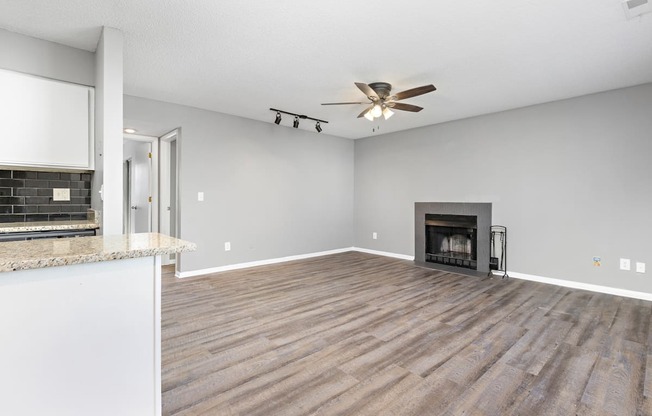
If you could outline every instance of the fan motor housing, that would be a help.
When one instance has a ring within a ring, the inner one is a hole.
[[[379,97],[379,98],[383,99],[387,98],[390,94],[392,86],[391,84],[384,82],[375,82],[369,84],[368,83],[369,87],[373,89]]]

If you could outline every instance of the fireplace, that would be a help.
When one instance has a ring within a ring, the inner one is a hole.
[[[477,270],[477,216],[465,215],[425,214],[425,261]]]
[[[490,232],[492,212],[492,203],[476,203],[420,202],[415,204],[415,263],[422,266],[470,273],[479,272],[488,273],[490,257]]]

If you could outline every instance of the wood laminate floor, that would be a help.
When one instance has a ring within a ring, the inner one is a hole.
[[[651,302],[517,280],[481,279],[416,267],[410,262],[352,252],[177,281],[168,268],[163,275],[162,347],[163,415],[415,415],[652,415],[652,359]]]

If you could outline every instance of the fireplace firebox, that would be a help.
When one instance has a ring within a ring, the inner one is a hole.
[[[463,215],[425,214],[425,230],[426,246],[425,261],[435,263],[477,270],[477,216]]]

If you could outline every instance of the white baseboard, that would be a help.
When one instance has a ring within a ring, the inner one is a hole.
[[[241,269],[273,264],[322,256],[346,252],[353,251],[354,247],[348,247],[339,249],[304,254],[264,260],[242,263],[224,266],[210,268],[176,273],[176,277],[181,278],[191,277],[221,272]]]
[[[175,272],[176,278],[184,278],[254,267],[310,258],[352,251],[360,252],[405,260],[414,261],[414,256],[368,249],[357,247],[349,247],[332,250],[284,257],[250,262],[217,267],[184,272]],[[510,271],[508,271],[508,275],[514,278],[571,288],[644,300],[652,301],[652,293],[640,292],[623,289],[566,280],[545,277]]]
[[[400,259],[412,261],[414,260],[414,256],[412,256],[400,254],[388,252],[374,250],[356,247],[352,247],[351,250],[371,254]]]
[[[648,293],[610,287],[579,282],[557,279],[509,271],[508,272],[508,276],[519,279],[532,281],[583,290],[614,295],[619,296],[644,300],[652,301],[652,293]]]

